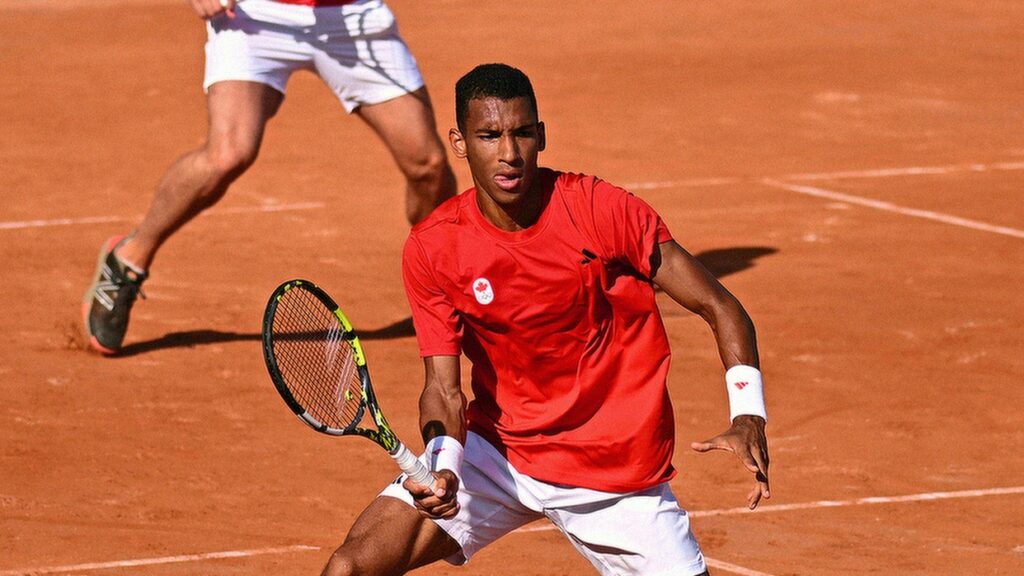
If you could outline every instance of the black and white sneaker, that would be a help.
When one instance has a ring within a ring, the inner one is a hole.
[[[92,284],[84,296],[82,306],[85,329],[89,337],[91,347],[102,354],[111,355],[119,353],[126,332],[131,309],[138,296],[142,295],[141,285],[148,275],[144,272],[139,272],[128,266],[116,257],[115,250],[123,244],[128,236],[123,235],[112,237],[106,240],[99,254],[97,265]]]

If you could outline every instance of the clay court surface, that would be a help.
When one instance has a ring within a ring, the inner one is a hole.
[[[757,325],[769,396],[772,498],[755,513],[741,511],[751,479],[728,454],[696,455],[687,446],[725,429],[728,406],[712,337],[702,321],[662,301],[675,354],[670,386],[677,416],[676,493],[688,511],[714,573],[759,576],[830,574],[1024,574],[1024,134],[1024,7],[1015,1],[878,2],[391,1],[431,88],[441,131],[454,124],[452,84],[478,62],[505,61],[526,70],[535,83],[549,138],[544,165],[595,174],[630,188],[657,208],[681,243],[704,261],[744,303]],[[400,277],[399,254],[407,230],[400,201],[402,182],[383,146],[309,73],[294,76],[282,112],[270,125],[259,161],[218,205],[166,244],[135,313],[123,357],[104,359],[83,350],[79,305],[101,241],[136,224],[167,164],[204,138],[203,27],[184,0],[8,0],[0,4],[0,54],[5,83],[0,95],[0,262],[0,576],[31,574],[161,575],[317,574],[362,507],[396,474],[392,462],[369,441],[318,436],[287,412],[265,373],[258,338],[263,305],[276,284],[293,276],[313,279],[335,295],[361,331],[380,400],[400,435],[417,448],[416,409],[422,374]],[[487,549],[462,569],[439,563],[416,574],[593,575],[593,570],[549,524],[537,523]],[[468,170],[457,164],[460,188],[469,185]]]

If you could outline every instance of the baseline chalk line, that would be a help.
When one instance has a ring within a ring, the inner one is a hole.
[[[896,496],[875,496],[844,500],[822,500],[809,502],[773,505],[762,505],[754,510],[744,507],[689,511],[689,515],[693,518],[748,514],[761,514],[786,511],[857,506],[863,505],[929,501],[980,497],[1024,494],[1024,486],[1005,487],[956,491],[922,493]],[[549,523],[534,526],[527,526],[514,531],[523,533],[556,530],[555,526]]]
[[[710,558],[705,556],[705,562],[708,567],[718,570],[735,574],[739,574],[741,576],[773,576],[770,574],[754,570],[730,563]]]
[[[191,562],[215,559],[243,558],[256,556],[320,550],[319,547],[296,545],[293,546],[245,550],[216,552],[197,554],[117,561],[89,563],[72,565],[43,567],[13,570],[0,571],[0,576],[29,576],[107,569]]]
[[[799,180],[808,181],[865,178],[878,178],[923,175],[942,175],[967,172],[979,172],[1024,170],[1024,162],[1005,162],[989,164],[973,164],[921,167],[903,167],[815,173],[793,174],[781,177],[787,180]]]
[[[885,201],[876,200],[805,185],[793,184],[771,179],[764,179],[760,182],[766,186],[798,193],[872,208],[908,216],[916,217],[972,229],[1019,238],[1024,238],[1024,230],[1001,226],[927,210],[904,207]]]
[[[868,497],[846,500],[823,500],[810,502],[775,505],[760,506],[754,510],[743,507],[712,510],[696,511],[689,514],[694,517],[707,517],[742,514],[758,514],[797,510],[857,506],[871,504],[885,504],[911,502],[916,502],[992,496],[1024,494],[1024,486],[926,493],[897,496],[877,497]]]
[[[136,221],[142,217],[137,215],[135,216],[102,216],[71,218],[26,220],[22,221],[0,221],[0,230],[9,230],[90,224],[99,224]],[[203,212],[199,215],[204,217],[234,214],[257,213],[272,213],[276,212],[309,210],[323,208],[325,204],[316,202],[303,203],[214,209],[208,212]]]

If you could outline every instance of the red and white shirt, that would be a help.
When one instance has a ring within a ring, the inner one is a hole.
[[[671,463],[674,446],[674,421],[666,386],[671,353],[652,288],[650,259],[657,244],[673,239],[657,213],[637,196],[594,177],[542,169],[538,180],[547,202],[536,224],[525,230],[510,233],[494,227],[480,214],[474,188],[444,203],[412,230],[403,253],[403,274],[422,356],[466,354],[472,363],[473,398],[468,407],[469,428],[493,443],[520,472],[547,482],[614,492],[638,491],[670,479],[675,473]]]

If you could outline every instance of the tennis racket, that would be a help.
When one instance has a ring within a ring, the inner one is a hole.
[[[318,432],[334,436],[358,435],[370,439],[386,450],[402,470],[418,483],[434,488],[434,478],[427,468],[395,435],[379,407],[372,386],[359,338],[348,319],[329,295],[311,281],[296,279],[281,284],[271,295],[264,314],[262,333],[264,358],[273,383],[289,408],[304,422]],[[368,412],[376,429],[360,426]]]

